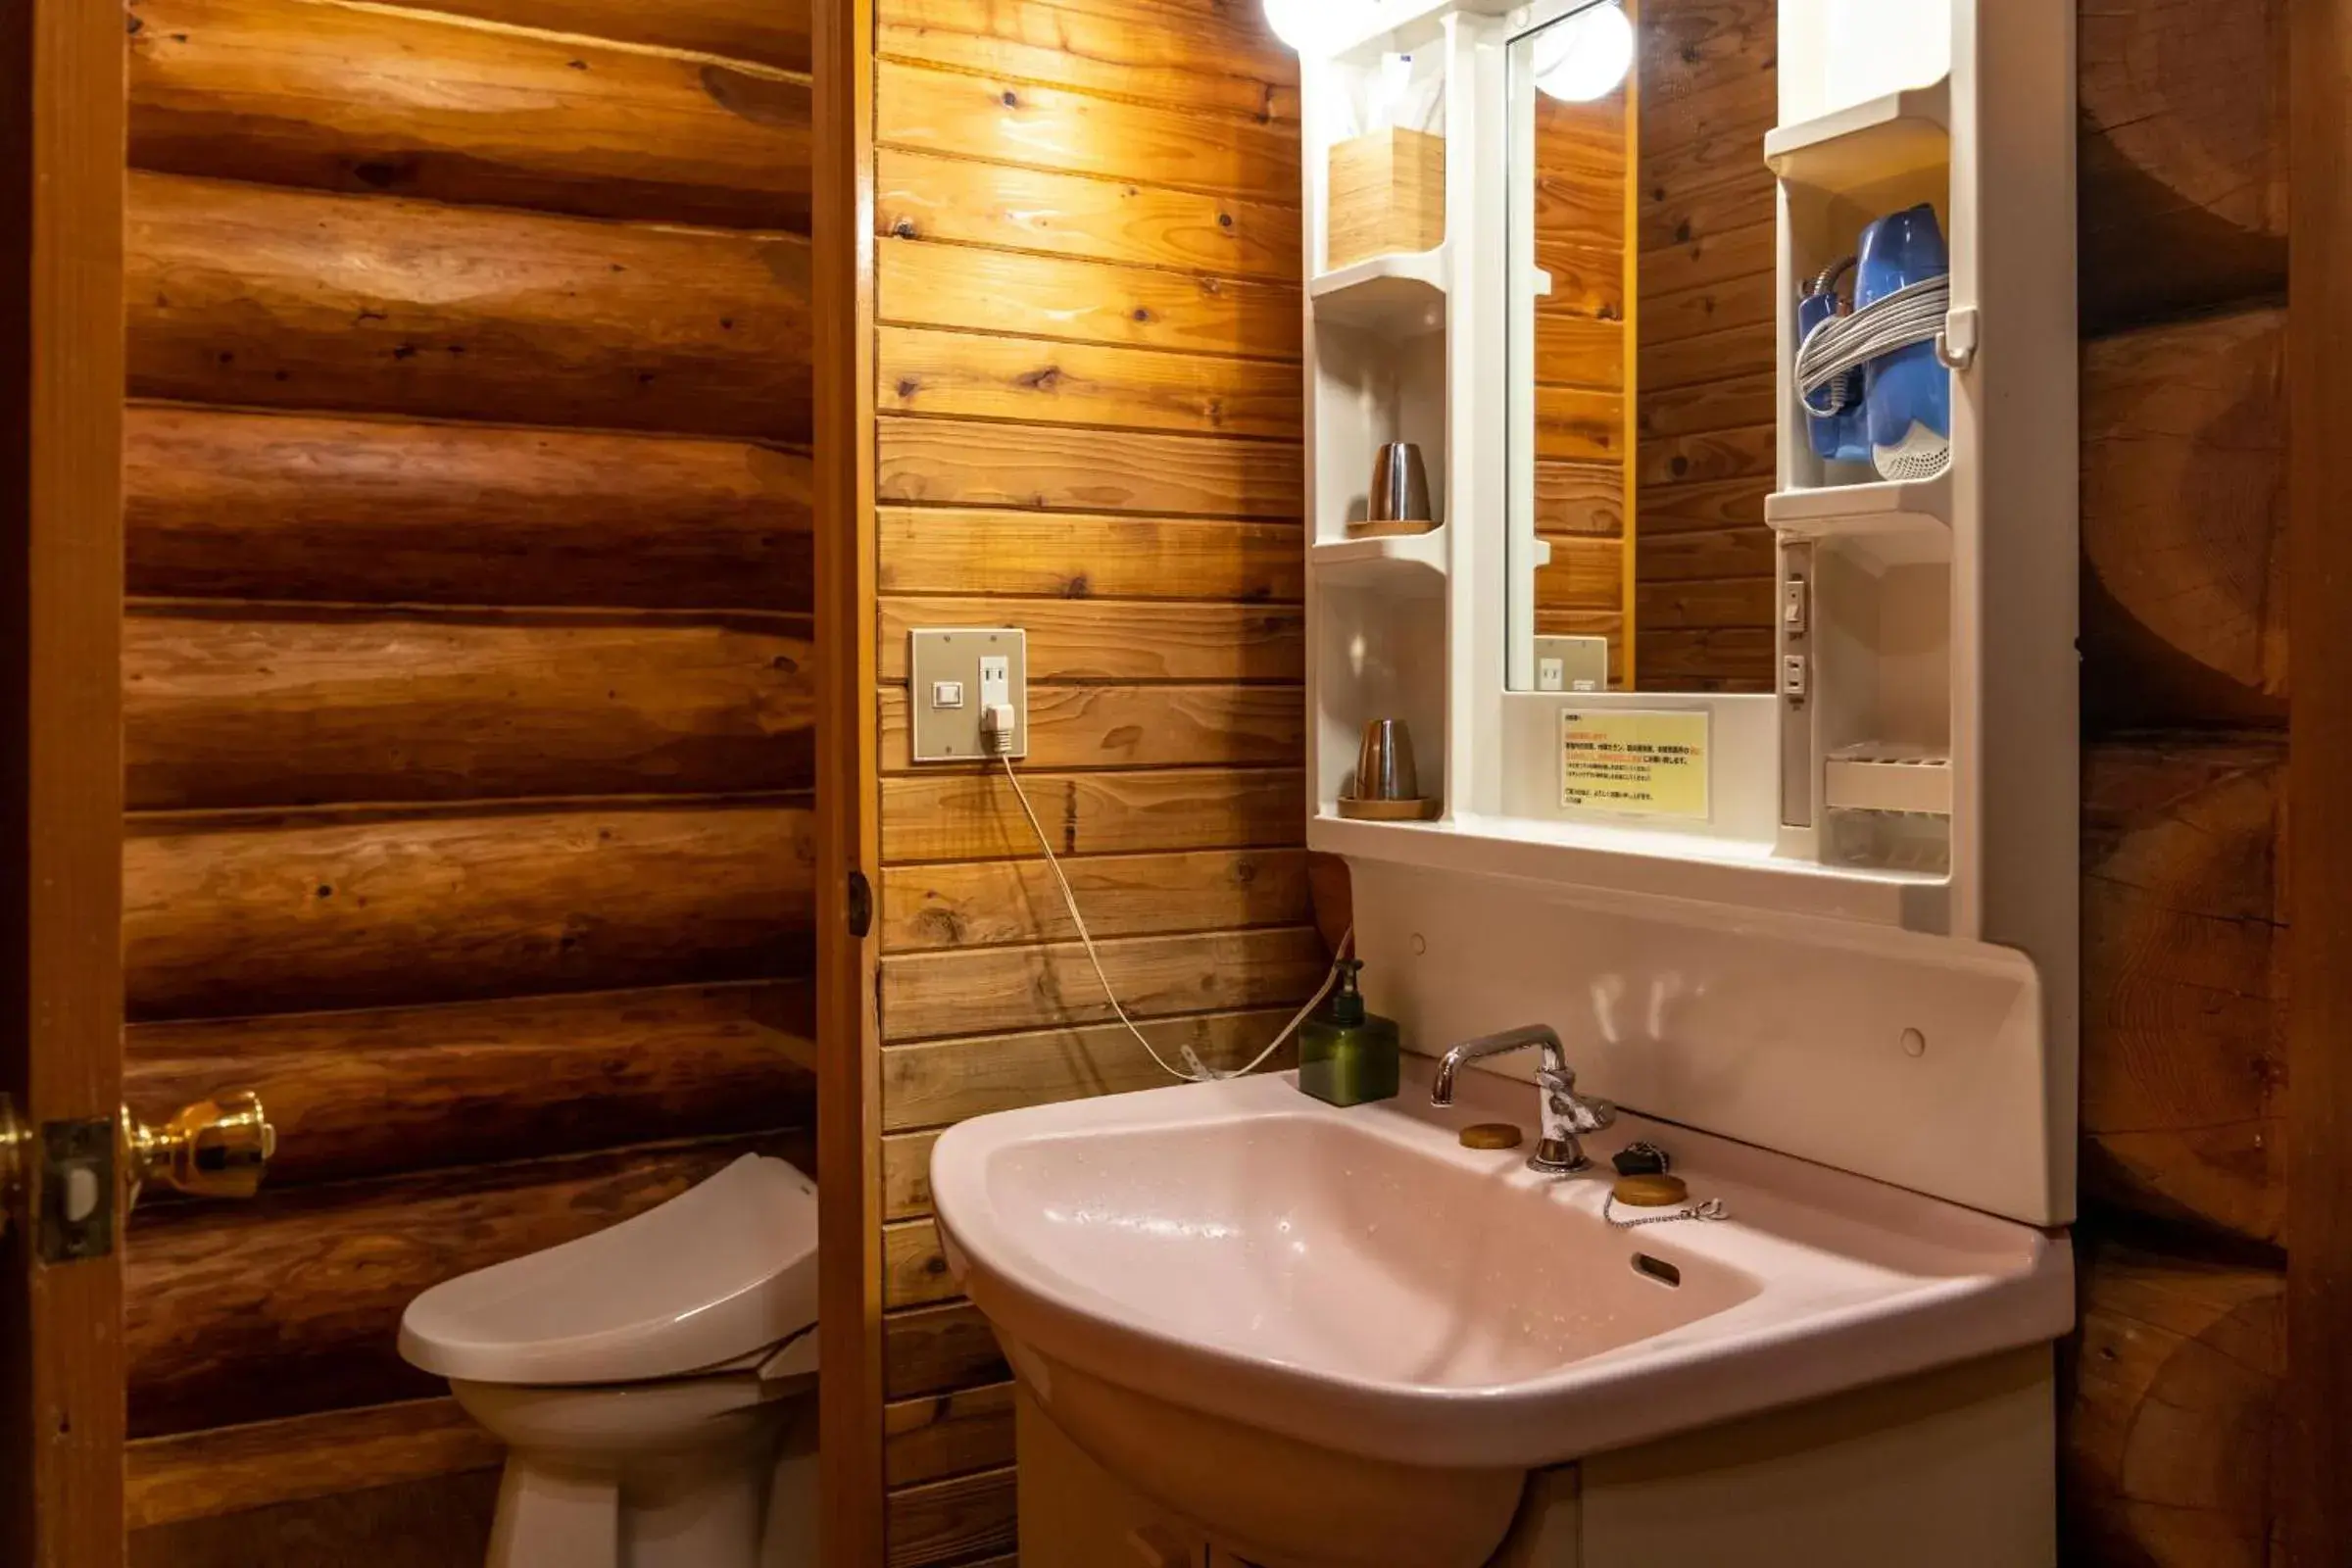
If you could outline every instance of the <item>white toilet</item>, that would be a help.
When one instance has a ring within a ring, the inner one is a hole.
[[[440,1284],[413,1300],[404,1316],[399,1348],[411,1364],[448,1378],[459,1403],[510,1447],[487,1568],[815,1568],[817,1214],[814,1185],[782,1159],[748,1155],[669,1202],[591,1236]]]

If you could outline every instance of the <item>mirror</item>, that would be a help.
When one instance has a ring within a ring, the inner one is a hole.
[[[1508,48],[1509,181],[1508,242],[1509,687],[1519,691],[1765,692],[1772,690],[1775,552],[1763,506],[1774,481],[1775,181],[1763,162],[1760,129],[1726,128],[1718,100],[1759,96],[1770,123],[1774,25],[1723,30],[1702,51],[1679,46],[1674,0],[1553,0],[1534,6]]]

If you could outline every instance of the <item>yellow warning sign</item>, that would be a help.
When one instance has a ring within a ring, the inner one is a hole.
[[[1708,711],[1634,710],[1568,710],[1561,712],[1561,805],[1566,808],[1666,816],[1705,818],[1710,814],[1708,759],[1711,715]]]

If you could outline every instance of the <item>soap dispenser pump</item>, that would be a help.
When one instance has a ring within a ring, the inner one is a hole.
[[[1368,1012],[1357,983],[1363,962],[1349,957],[1335,964],[1339,977],[1332,994],[1300,1029],[1298,1086],[1302,1092],[1335,1105],[1348,1106],[1395,1098],[1399,1089],[1400,1034],[1395,1021]]]

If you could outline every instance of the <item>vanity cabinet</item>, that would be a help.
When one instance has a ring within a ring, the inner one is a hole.
[[[1043,1413],[1026,1384],[1015,1392],[1016,1449],[1019,1474],[1018,1527],[1022,1562],[1033,1568],[1245,1568],[1236,1557],[1215,1550],[1200,1529],[1157,1506],[1089,1457]]]
[[[2056,1438],[2053,1352],[2038,1347],[2005,1353],[1531,1474],[1520,1513],[1488,1568],[2052,1568],[2057,1561],[2055,1503],[2044,1459]],[[1024,1388],[1016,1397],[1021,1556],[1025,1568],[1254,1568],[1104,1471],[1061,1434]]]

